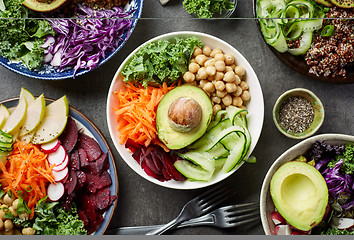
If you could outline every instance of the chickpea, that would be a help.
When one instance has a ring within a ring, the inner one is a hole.
[[[201,66],[205,64],[204,63],[208,60],[207,56],[203,55],[205,54],[199,54],[201,55],[197,55],[195,58],[196,62],[197,63]]]
[[[218,80],[223,80],[224,76],[224,73],[222,72],[217,71],[215,76],[215,80],[220,81]]]
[[[232,93],[236,91],[237,87],[235,83],[226,83],[226,84],[225,88],[228,93]]]
[[[233,71],[232,67],[228,66],[225,67],[225,72]]]
[[[221,72],[225,71],[225,62],[223,61],[217,61],[216,60],[215,65],[216,70]]]
[[[243,101],[241,97],[237,96],[238,97],[234,96],[233,98],[232,105],[238,107],[240,107],[243,103]]]
[[[209,75],[207,78],[207,80],[211,81],[215,81],[215,80],[213,75]]]
[[[204,55],[209,56],[210,56],[210,55],[212,51],[210,47],[206,46],[205,45],[202,49]]]
[[[231,105],[232,103],[232,97],[228,94],[226,95],[222,98],[222,102],[227,106]]]
[[[25,235],[34,235],[35,234],[35,230],[33,228],[29,227],[22,229],[22,234]]]
[[[240,108],[246,110],[247,110],[247,107],[243,105],[238,108]]]
[[[190,63],[196,63],[195,57],[194,59],[193,57],[190,61]]]
[[[195,81],[188,83],[185,84],[188,85],[193,86],[197,86],[197,82]]]
[[[239,76],[235,74],[235,81],[236,85],[239,85],[241,82],[241,80]]]
[[[218,53],[223,53],[221,49],[217,48],[213,49],[210,55],[210,57],[216,57],[214,56]]]
[[[4,221],[4,227],[5,231],[8,231],[13,229],[13,224],[11,220],[9,219],[8,219]]]
[[[243,101],[247,101],[250,100],[251,97],[249,91],[245,90],[247,91],[243,91],[243,94],[242,92],[241,97]]]
[[[202,54],[202,49],[198,47],[195,47],[193,54],[194,58],[195,57],[199,55]]]
[[[213,107],[213,113],[215,114],[220,110],[222,109],[221,105],[217,104],[216,103]]]
[[[247,82],[243,81],[242,80],[240,84],[239,84],[243,91],[244,90],[248,90],[249,88]]]
[[[216,65],[215,64],[215,59],[211,59],[207,60],[204,64],[205,67],[212,66]]]
[[[224,90],[225,91],[218,91],[217,89],[216,93],[216,97],[217,96],[221,98],[226,97],[224,96],[228,93]]]
[[[3,209],[1,207],[0,212],[0,219],[4,220],[4,217],[5,213]]]
[[[214,59],[217,61],[224,61],[225,63],[225,57],[223,53],[216,53]]]
[[[230,82],[228,83],[233,82],[236,80],[235,73],[232,71],[228,71],[230,72],[226,72],[224,75],[224,76],[223,80],[226,82]]]
[[[210,76],[214,76],[216,73],[216,68],[213,66],[207,66],[206,69],[206,73]]]
[[[230,65],[234,64],[235,60],[233,56],[232,55],[227,53],[227,54],[224,55],[225,59],[225,63],[228,65]]]
[[[235,71],[236,74],[240,77],[244,76],[245,74],[245,68],[242,66],[236,66],[234,71]]]
[[[217,81],[216,80],[215,85],[216,90],[221,91],[223,91],[225,88],[225,83],[222,81]]]
[[[234,64],[230,65],[230,67],[234,70],[236,66],[237,65]]]
[[[237,97],[241,95],[243,90],[241,90],[243,89],[239,86],[238,85],[235,92],[233,92],[233,95]]]
[[[22,220],[28,220],[29,218],[29,214],[27,212],[23,212],[25,213],[19,214],[19,218]]]
[[[221,100],[219,97],[215,96],[214,95],[211,99],[214,103],[218,104],[222,101]]]
[[[16,210],[18,205],[19,199],[15,199],[12,204],[13,209],[15,209]]]
[[[205,67],[201,67],[198,71],[196,77],[197,81],[198,80],[206,79],[208,76],[207,71],[206,73],[206,69]]]
[[[198,65],[195,61],[194,63],[190,63],[188,68],[191,73],[197,73],[200,68],[199,63]]]
[[[195,80],[195,76],[194,74],[190,72],[186,72],[183,76],[183,78],[186,83],[190,83],[194,81]]]
[[[0,219],[0,231],[3,229],[4,225],[4,223],[2,219]]]
[[[9,206],[11,206],[13,202],[15,199],[15,197],[13,193],[11,198],[9,195],[10,194],[6,194],[4,197],[4,203]]]
[[[204,91],[208,93],[211,93],[215,91],[215,88],[213,83],[209,82],[205,84],[203,88]]]
[[[17,217],[18,214],[17,213],[15,209],[11,206],[10,205],[9,210],[15,218],[16,217]]]
[[[206,80],[200,80],[199,84],[200,88],[203,88],[204,87],[207,82],[208,84],[208,81]]]

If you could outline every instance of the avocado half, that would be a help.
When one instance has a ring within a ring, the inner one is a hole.
[[[339,7],[344,8],[354,8],[354,1],[352,0],[330,0],[333,4]]]
[[[330,0],[315,0],[316,2],[322,4],[322,5],[330,7],[333,6],[333,5]]]
[[[161,100],[158,106],[156,116],[156,125],[159,139],[170,149],[180,149],[189,145],[201,137],[206,131],[212,117],[212,104],[207,94],[201,89],[197,87],[189,85],[183,85],[178,87],[177,87],[167,93]],[[192,112],[199,112],[198,117],[198,123],[190,129],[188,129],[181,127],[180,129],[176,128],[175,123],[171,122],[170,107],[175,105],[175,103],[180,99],[190,100],[199,104],[198,111],[190,108],[189,104],[182,104],[178,105],[180,113],[184,113],[189,112],[192,118],[197,116]]]
[[[308,231],[320,223],[324,217],[328,201],[328,189],[325,180],[317,169],[310,165],[304,162],[292,161],[284,164],[276,171],[271,180],[270,187],[270,192],[275,206],[278,211],[291,226],[303,231]]]
[[[30,9],[31,9],[38,12],[49,12],[58,9],[62,7],[69,2],[71,1],[69,0],[51,0],[47,1],[29,0],[24,0],[23,3],[23,5]]]

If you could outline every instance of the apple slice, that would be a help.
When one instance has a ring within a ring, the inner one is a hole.
[[[25,98],[26,101],[28,105],[32,104],[35,100],[35,98],[32,93],[27,90],[28,89],[22,88],[21,87],[20,95],[20,99]]]
[[[3,124],[4,124],[6,119],[8,118],[10,114],[8,110],[5,106],[1,104],[0,107],[0,128],[1,128]]]
[[[23,142],[30,143],[35,133],[35,131],[32,131],[30,132],[25,135],[19,137],[18,139]]]
[[[52,183],[48,186],[47,190],[48,196],[51,201],[56,201],[60,199],[64,194],[65,188],[64,190],[64,185],[60,182],[58,182],[54,184]]]
[[[36,131],[32,141],[33,144],[43,144],[51,141],[57,138],[64,130],[68,119],[69,107],[68,102],[66,96],[63,97],[48,105],[45,109],[45,113],[43,118],[41,122],[36,129]]]
[[[28,104],[26,116],[19,133],[19,136],[23,136],[35,129],[40,123],[43,118],[45,111],[45,102],[44,95],[42,94],[35,100],[32,103]]]
[[[18,104],[16,108],[14,110],[9,116],[6,120],[6,121],[2,129],[5,132],[14,135],[19,129],[21,127],[26,115],[27,105],[27,103],[25,99],[23,98],[21,99],[20,99]]]

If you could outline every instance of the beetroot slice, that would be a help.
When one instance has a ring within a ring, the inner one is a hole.
[[[153,159],[152,159],[151,155],[146,155],[144,158],[145,162],[149,168],[149,170],[150,168],[152,172],[157,175],[162,175],[162,172],[158,169],[157,169],[155,164],[154,163]]]
[[[134,153],[139,149],[142,147],[142,146],[135,142],[129,138],[128,139],[125,144],[125,148],[127,148],[133,153]]]
[[[101,189],[96,191],[96,193],[92,194],[89,196],[91,200],[95,206],[96,209],[103,210],[108,207],[108,206],[110,202],[110,191],[109,187],[105,187]]]
[[[86,184],[88,191],[92,192],[90,193],[95,193],[96,191],[97,190],[107,186],[110,186],[112,182],[111,183],[111,178],[108,172],[103,172],[100,176],[89,173],[86,173]]]
[[[69,195],[75,190],[77,183],[77,177],[76,173],[72,168],[69,173],[69,178],[65,185],[65,189],[67,190],[68,195]]]
[[[60,136],[61,143],[65,149],[67,153],[70,153],[74,148],[77,142],[78,138],[78,129],[75,120],[74,120],[70,117],[68,117],[68,120],[64,131]]]
[[[146,174],[160,181],[165,181],[165,178],[163,176],[155,174],[148,166],[146,163],[147,162],[142,162],[141,167],[142,165],[143,170],[147,173]]]
[[[96,175],[100,175],[103,171],[107,170],[109,165],[108,156],[108,154],[107,153],[103,153],[96,161],[90,162],[88,163],[87,170],[89,172]]]
[[[84,149],[83,148],[79,148],[78,151],[79,155],[80,167],[83,168],[89,165],[87,164],[89,163],[88,160],[87,155]]]
[[[74,149],[70,155],[70,162],[69,167],[74,170],[79,170],[80,168],[80,164],[79,151],[75,149],[75,151]]]
[[[99,145],[95,140],[83,133],[79,133],[78,142],[78,147],[84,149],[87,155],[87,158],[89,162],[93,161],[97,159],[101,156],[102,153]]]
[[[86,176],[85,172],[81,171],[82,170],[78,170],[76,171],[77,179],[77,183],[80,189],[81,188],[82,188],[84,184],[85,184],[87,179]]]
[[[85,227],[86,226],[89,224],[89,220],[84,211],[80,209],[79,208],[78,213],[79,219],[83,221]]]

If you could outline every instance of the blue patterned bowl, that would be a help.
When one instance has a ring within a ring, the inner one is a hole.
[[[43,65],[40,69],[34,70],[30,70],[24,65],[22,63],[14,62],[1,56],[0,57],[0,64],[5,67],[19,74],[32,78],[46,80],[59,80],[64,79],[73,78],[74,72],[73,68],[66,69],[60,72],[52,66],[47,64]],[[105,58],[100,60],[99,64],[95,68],[91,70],[86,69],[80,70],[76,72],[75,76],[80,76],[101,66],[122,48],[128,39],[131,35],[137,23],[138,19],[141,15],[143,7],[143,0],[130,0],[125,9],[126,12],[131,12],[132,10],[136,10],[130,15],[133,20],[130,30],[125,32],[121,38],[125,40],[120,41],[118,46],[115,50],[111,52],[107,52]]]

